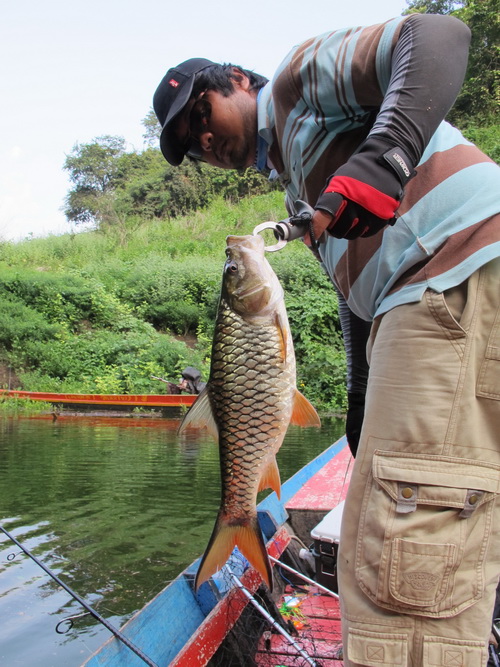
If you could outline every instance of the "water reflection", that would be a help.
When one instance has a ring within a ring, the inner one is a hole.
[[[177,440],[178,420],[117,418],[117,419],[60,417],[55,423],[50,418],[0,420],[0,518],[2,525],[111,622],[120,625],[200,554],[209,539],[219,502],[219,464],[217,446],[205,435],[193,432]],[[26,556],[18,555],[11,561],[6,557],[19,549],[0,533],[0,665],[72,667],[80,664],[109,634],[91,618],[82,619],[69,635],[58,636],[53,629],[65,616],[81,613],[81,608]],[[283,481],[339,437],[344,424],[335,420],[325,420],[321,430],[291,427],[278,457]]]

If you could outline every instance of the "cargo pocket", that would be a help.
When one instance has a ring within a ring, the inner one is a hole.
[[[359,664],[369,667],[406,667],[408,663],[408,636],[404,634],[388,632],[380,633],[350,628],[349,631],[347,649],[347,655],[350,661]]]
[[[481,365],[477,385],[477,395],[491,399],[500,400],[500,309],[496,317],[488,342],[484,359]]]
[[[355,567],[356,577],[361,588],[376,604],[396,612],[436,617],[445,617],[455,615],[482,597],[484,586],[484,563],[492,522],[493,502],[500,490],[500,466],[452,457],[412,454],[377,450],[374,454],[372,468],[363,500]]]
[[[488,658],[487,650],[483,642],[479,641],[456,640],[447,638],[432,636],[424,636],[423,649],[423,664],[429,667],[483,667],[486,665]]]

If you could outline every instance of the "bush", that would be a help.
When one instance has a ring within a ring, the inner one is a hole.
[[[0,319],[0,346],[9,351],[21,348],[26,345],[28,341],[35,339],[43,341],[52,340],[60,333],[61,329],[60,327],[47,321],[44,316],[21,302],[17,301],[12,301],[4,295],[0,295],[0,311],[2,315]]]
[[[22,364],[25,370],[19,374],[22,382],[32,390],[63,392],[108,393],[165,393],[165,387],[152,379],[152,375],[168,379],[173,378],[177,381],[183,368],[192,365],[205,370],[202,354],[187,347],[183,343],[157,333],[151,330],[151,335],[130,335],[126,337],[113,332],[103,331],[48,343],[30,340],[21,350],[17,350],[17,362]]]
[[[487,121],[483,121],[479,124],[469,121],[462,127],[462,131],[466,138],[474,143],[493,160],[497,163],[500,163],[500,125],[494,117]]]

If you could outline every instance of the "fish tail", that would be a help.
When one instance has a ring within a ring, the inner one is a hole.
[[[243,555],[260,574],[268,587],[272,590],[272,572],[268,556],[256,515],[244,524],[234,525],[225,520],[219,515],[207,548],[203,557],[195,579],[195,590],[198,590],[199,586],[225,565],[235,546],[237,546]]]

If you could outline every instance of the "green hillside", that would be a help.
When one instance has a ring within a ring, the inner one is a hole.
[[[125,240],[111,228],[0,245],[0,357],[2,386],[40,391],[115,393],[163,393],[166,385],[150,377],[157,376],[177,381],[183,368],[190,365],[200,368],[207,378],[213,326],[220,286],[227,233],[246,234],[259,222],[285,217],[282,192],[272,192],[233,203],[218,197],[207,208],[176,219],[151,221],[128,233]],[[334,291],[313,255],[298,241],[277,254],[268,256],[286,291],[286,300],[298,362],[298,385],[321,410],[336,411],[343,409],[345,364]]]

